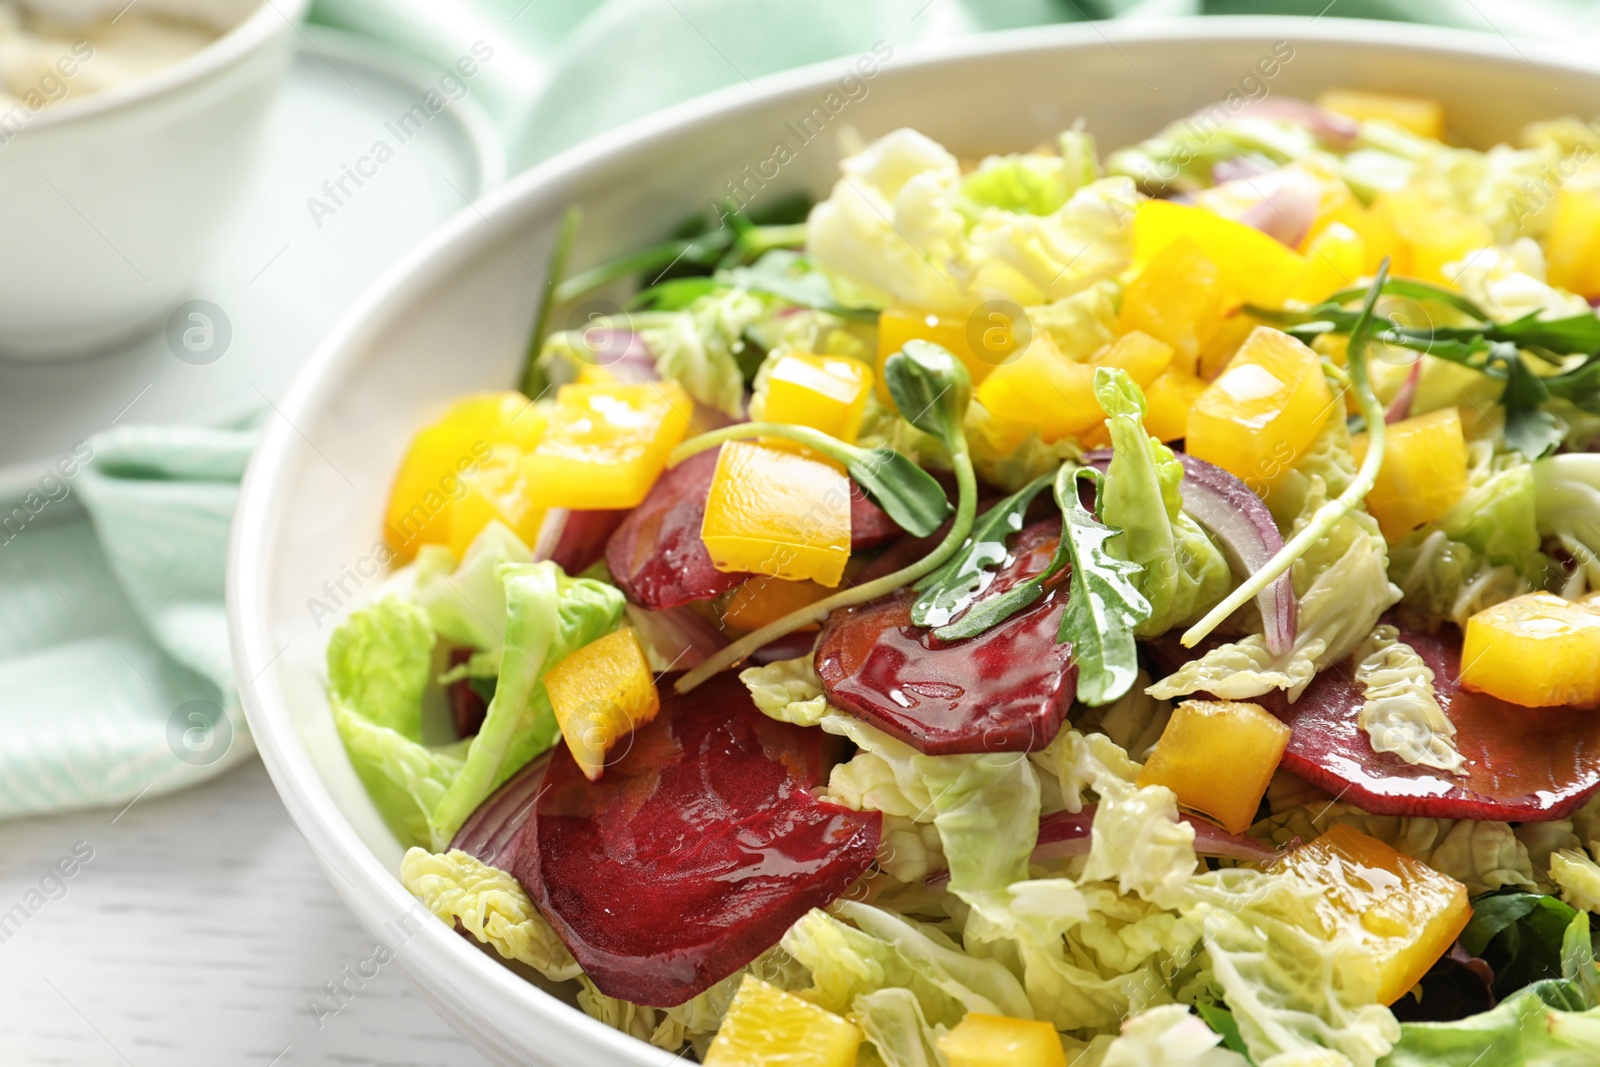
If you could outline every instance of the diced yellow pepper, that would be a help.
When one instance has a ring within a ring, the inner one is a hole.
[[[1139,786],[1160,785],[1172,789],[1180,805],[1212,817],[1230,833],[1243,833],[1252,823],[1290,737],[1291,729],[1256,703],[1188,700],[1178,705],[1138,778]]]
[[[1103,366],[1123,369],[1142,389],[1161,376],[1173,362],[1173,347],[1137,330],[1120,337],[1094,354],[1087,362],[1073,360],[1062,354],[1048,334],[1037,335],[1019,358],[996,369],[978,389],[978,401],[999,420],[1035,431],[1046,442],[1073,435],[1088,444],[1106,419],[1093,390],[1096,369]]]
[[[1322,92],[1315,101],[1319,107],[1360,121],[1383,120],[1423,137],[1442,141],[1445,131],[1445,117],[1442,105],[1436,100],[1406,95],[1350,89],[1335,89]]]
[[[855,1067],[863,1034],[854,1024],[798,996],[779,989],[747,973],[703,1059],[704,1067]]]
[[[1467,260],[1472,254],[1495,243],[1492,231],[1486,223],[1434,202],[1419,192],[1410,189],[1381,193],[1371,208],[1397,235],[1402,254],[1393,268],[1397,273],[1403,263],[1405,274],[1425,281],[1454,286],[1454,280],[1445,270],[1447,265]]]
[[[829,590],[813,581],[794,581],[758,576],[743,583],[727,595],[722,611],[722,619],[725,624],[745,630],[756,630],[789,614],[827,597]],[[814,624],[803,629],[817,629],[818,625]]]
[[[585,509],[626,509],[640,504],[662,471],[669,453],[682,441],[691,423],[692,401],[675,381],[625,384],[565,385],[558,391],[555,410],[545,435],[525,460],[533,494],[543,506]]]
[[[507,526],[528,546],[535,545],[547,509],[534,501],[522,453],[511,445],[493,445],[489,457],[461,479],[466,491],[452,505],[449,521],[448,546],[458,559],[463,558],[467,549],[491,520],[498,520]]]
[[[858,437],[867,398],[872,388],[873,372],[860,361],[841,357],[795,352],[780,357],[771,370],[767,382],[764,417],[766,421],[791,423],[810,427],[850,443]]]
[[[1049,1022],[989,1015],[973,1012],[964,1016],[959,1024],[938,1039],[938,1047],[948,1062],[948,1067],[1067,1067],[1064,1051],[1058,1034]]]
[[[764,577],[798,581],[810,579],[830,588],[838,586],[850,552],[851,532],[849,478],[831,464],[806,455],[750,442],[732,442],[722,445],[702,524],[702,537],[716,569],[727,572],[752,572]]]
[[[655,717],[660,707],[659,694],[646,656],[631,628],[622,628],[571,652],[544,675],[545,686],[563,738],[576,763],[589,780],[598,780],[604,771],[606,753],[624,736]]]
[[[1141,270],[1153,262],[1157,255],[1182,237],[1190,237],[1221,272],[1225,305],[1243,302],[1272,307],[1280,306],[1305,274],[1305,258],[1263,232],[1241,222],[1221,216],[1202,208],[1163,200],[1147,200],[1137,207],[1134,218],[1134,265]]]
[[[1342,824],[1290,852],[1273,868],[1277,871],[1289,871],[1323,890],[1315,910],[1330,934],[1341,931],[1352,936],[1371,961],[1379,977],[1378,1001],[1388,1005],[1409,991],[1456,940],[1472,916],[1466,886],[1366,834]]]
[[[1579,188],[1569,183],[1557,191],[1553,220],[1545,239],[1548,278],[1551,285],[1591,298],[1600,296],[1600,188],[1592,186]]]
[[[1235,474],[1263,498],[1307,450],[1329,416],[1339,409],[1313,350],[1286,334],[1270,327],[1259,327],[1251,333],[1222,374],[1200,395],[1190,412],[1185,451]]]
[[[1478,612],[1468,620],[1462,649],[1460,681],[1465,687],[1487,693],[1513,703],[1531,707],[1570,705],[1592,707],[1600,704],[1600,613],[1545,592],[1524,595]]]
[[[1468,450],[1458,409],[1451,406],[1388,425],[1384,455],[1377,482],[1365,500],[1369,511],[1377,520],[1386,538],[1393,542],[1418,527],[1443,516],[1464,494],[1467,487]],[[1353,436],[1352,447],[1357,464],[1365,459],[1370,437],[1364,433]]]
[[[1142,388],[1149,385],[1166,372],[1173,363],[1175,353],[1172,345],[1141,331],[1135,330],[1124,334],[1091,356],[1090,363],[1096,367],[1109,367],[1123,370]]]
[[[1187,437],[1189,416],[1194,403],[1207,387],[1206,382],[1180,370],[1173,369],[1160,376],[1145,390],[1147,407],[1143,422],[1147,432],[1161,441],[1169,443]]]
[[[1262,325],[1261,321],[1240,311],[1223,318],[1215,334],[1202,349],[1197,373],[1202,380],[1209,382],[1215,379],[1229,363],[1247,338],[1258,326]]]
[[[994,370],[976,390],[977,400],[998,420],[1037,433],[1043,441],[1051,442],[1066,437],[1080,437],[1103,422],[1105,417],[1093,393],[1094,364],[1073,360],[1062,353],[1047,333],[1035,336],[1020,357]]]
[[[1163,248],[1125,288],[1120,313],[1120,326],[1123,331],[1139,330],[1169,344],[1175,352],[1180,368],[1195,374],[1201,350],[1220,326],[1223,295],[1221,270],[1191,237],[1181,236]]]
[[[492,446],[504,444],[524,450],[534,447],[544,432],[546,420],[527,397],[517,392],[475,394],[455,402],[439,420],[420,431],[413,439],[392,484],[386,511],[385,537],[402,561],[411,559],[423,543],[450,544],[450,524],[454,500],[461,495],[460,482],[489,457]]]
[[[937,311],[896,303],[890,305],[880,313],[878,325],[878,394],[886,403],[891,399],[881,371],[888,357],[901,350],[908,340],[919,339],[939,344],[962,361],[967,368],[974,384],[980,383],[997,366],[1007,361],[1017,348],[1017,333],[1027,334],[1028,326],[1021,328],[1002,312],[994,311],[988,321],[974,322],[971,315]],[[972,338],[975,331],[979,347],[974,349]]]
[[[1355,285],[1365,273],[1367,255],[1364,239],[1346,224],[1335,221],[1308,244],[1304,253],[1307,263],[1306,273],[1293,294],[1294,299],[1310,303],[1316,303],[1341,290]]]

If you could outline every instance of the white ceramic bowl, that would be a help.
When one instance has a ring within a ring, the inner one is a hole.
[[[437,921],[397,936],[396,924],[414,904],[395,876],[402,848],[381,822],[344,756],[324,698],[322,656],[331,623],[312,611],[369,582],[387,485],[411,433],[461,393],[513,385],[557,219],[569,203],[585,211],[575,267],[643,245],[770,157],[776,139],[796,140],[788,126],[825,99],[851,64],[842,59],[700,98],[596,139],[528,172],[446,225],[371,291],[315,355],[280,406],[249,471],[233,533],[228,575],[235,662],[255,740],[290,812],[344,899],[375,937],[406,940],[394,957],[418,989],[474,1044],[498,1064],[667,1065],[677,1060],[598,1024],[520,977]],[[922,130],[966,157],[1034,146],[1083,116],[1104,149],[1129,143],[1234,90],[1249,92],[1257,62],[1286,40],[1294,53],[1268,83],[1273,93],[1307,96],[1334,84],[1411,91],[1444,99],[1454,128],[1478,145],[1514,137],[1523,123],[1543,116],[1600,113],[1600,73],[1523,43],[1518,51],[1499,38],[1402,25],[1322,20],[1215,19],[1073,26],[976,38],[935,50],[897,51],[831,123],[873,137],[906,124]],[[803,188],[824,195],[834,179],[838,148],[831,128],[783,167],[767,193]]]
[[[69,97],[31,112],[23,105],[0,109],[0,225],[7,254],[0,257],[0,355],[35,359],[91,353],[163,322],[187,293],[212,238],[249,176],[265,111],[287,65],[294,33],[311,0],[142,0],[134,11],[194,18],[223,32],[208,47],[161,71],[99,93]],[[115,17],[127,0],[29,0],[36,9],[62,18]]]

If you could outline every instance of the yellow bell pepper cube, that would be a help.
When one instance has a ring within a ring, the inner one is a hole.
[[[859,361],[842,357],[793,352],[783,356],[774,364],[767,380],[764,417],[766,421],[791,423],[810,427],[853,444],[858,435],[874,375],[868,367]]]
[[[878,325],[877,389],[880,399],[888,403],[891,399],[883,378],[883,365],[889,356],[901,350],[908,340],[919,339],[939,344],[964,363],[974,384],[980,383],[995,367],[1007,361],[1016,351],[1019,332],[1026,339],[1030,327],[1025,324],[1020,327],[1002,312],[994,311],[987,321],[975,321],[970,313],[939,311],[896,303],[890,305],[880,313]]]
[[[803,454],[750,442],[732,442],[722,445],[702,524],[702,537],[716,569],[726,572],[751,572],[767,578],[798,581],[810,579],[831,589],[839,584],[850,552],[851,532],[849,478],[832,464]]]
[[[1231,833],[1242,833],[1255,822],[1256,813],[1290,737],[1291,729],[1256,703],[1190,700],[1179,703],[1139,776],[1139,786],[1160,785],[1172,789],[1180,805],[1211,817]]]
[[[1248,337],[1263,322],[1240,311],[1223,318],[1215,334],[1201,351],[1197,373],[1202,380],[1209,382],[1215,379],[1229,363]]]
[[[702,1061],[705,1067],[854,1067],[863,1034],[854,1024],[794,994],[783,991],[747,973]]]
[[[1106,419],[1094,392],[1094,375],[1099,366],[1115,367],[1127,371],[1134,382],[1144,388],[1161,376],[1174,361],[1173,347],[1142,332],[1136,331],[1123,335],[1085,361],[1075,361],[1062,354],[1048,334],[1035,337],[1021,357],[996,369],[977,390],[978,401],[993,415],[1004,422],[1033,431],[1047,442],[1069,436],[1078,437],[1086,444]]]
[[[1393,542],[1418,527],[1441,517],[1463,496],[1467,488],[1468,449],[1458,408],[1450,407],[1410,418],[1387,427],[1384,455],[1377,482],[1365,500],[1369,511],[1377,519],[1385,537]],[[1357,464],[1364,460],[1370,440],[1366,433],[1353,436],[1352,446]]]
[[[1454,280],[1446,270],[1448,265],[1465,261],[1473,254],[1495,243],[1493,233],[1486,223],[1434,202],[1419,192],[1407,189],[1379,194],[1371,210],[1396,233],[1402,254],[1399,258],[1409,276],[1443,285],[1455,285]]]
[[[1575,187],[1570,181],[1557,192],[1552,225],[1545,238],[1548,280],[1553,285],[1589,298],[1600,296],[1600,187]]]
[[[1278,480],[1303,456],[1327,419],[1339,409],[1323,373],[1319,357],[1312,350],[1284,332],[1260,326],[1251,333],[1222,374],[1199,396],[1190,412],[1185,451],[1233,473],[1264,498]]]
[[[660,708],[659,694],[646,656],[632,628],[621,628],[571,652],[544,675],[544,684],[562,736],[576,763],[590,781],[598,780],[604,771],[606,752],[634,729],[654,719]]]
[[[1524,595],[1480,611],[1468,620],[1462,649],[1460,681],[1464,686],[1519,705],[1534,707],[1569,705],[1592,707],[1600,704],[1600,613],[1545,592]]]
[[[1145,390],[1147,406],[1143,422],[1146,431],[1159,440],[1169,443],[1187,437],[1190,411],[1198,398],[1207,388],[1207,383],[1193,375],[1174,369],[1161,375]]]
[[[948,1062],[948,1067],[1068,1067],[1059,1035],[1049,1022],[997,1016],[973,1012],[964,1016],[960,1023],[937,1040],[938,1047]]]
[[[547,509],[534,500],[525,467],[523,454],[513,446],[501,444],[492,447],[489,457],[462,478],[464,490],[460,498],[453,502],[449,520],[448,545],[458,559],[463,558],[467,549],[491,520],[498,520],[507,526],[529,547],[536,543]]]
[[[1306,271],[1292,297],[1308,303],[1316,303],[1341,290],[1355,285],[1366,272],[1367,255],[1365,241],[1361,235],[1344,223],[1334,222],[1308,243],[1304,252],[1307,263]]]
[[[1305,258],[1261,231],[1240,222],[1216,214],[1200,207],[1153,199],[1140,204],[1134,215],[1134,265],[1141,270],[1181,237],[1189,237],[1221,272],[1225,305],[1246,302],[1269,307],[1280,306],[1305,274]]]
[[[1318,107],[1361,121],[1377,120],[1386,121],[1423,137],[1442,141],[1445,130],[1445,117],[1442,105],[1436,100],[1406,95],[1350,89],[1325,90],[1316,100]]]
[[[533,494],[543,506],[583,509],[626,509],[640,504],[666,465],[668,454],[683,440],[692,419],[692,402],[682,387],[673,381],[623,384],[567,385],[560,388],[546,433],[526,459]]]
[[[1035,336],[1020,357],[994,370],[977,388],[976,398],[999,421],[1034,432],[1049,443],[1065,437],[1080,437],[1103,422],[1105,417],[1093,393],[1094,364],[1067,358],[1046,333]]]
[[[450,521],[454,502],[461,495],[460,481],[489,457],[492,446],[504,444],[523,450],[534,447],[544,432],[546,419],[526,396],[515,392],[475,394],[456,401],[440,419],[421,430],[412,441],[394,479],[386,507],[385,538],[401,560],[410,560],[422,543],[450,544]]]
[[[1175,352],[1180,368],[1192,374],[1197,371],[1200,352],[1221,325],[1223,287],[1221,270],[1192,238],[1183,235],[1162,249],[1124,290],[1120,314],[1120,326],[1123,331],[1139,330],[1169,344]]]
[[[1341,932],[1351,935],[1371,962],[1379,978],[1378,1001],[1389,1005],[1415,986],[1431,966],[1451,947],[1472,916],[1466,886],[1378,840],[1348,826],[1338,825],[1314,840],[1290,851],[1273,869],[1291,872],[1323,891],[1315,910],[1330,935]]]
[[[743,583],[727,595],[721,613],[722,621],[727,625],[744,630],[753,631],[827,597],[830,590],[813,581],[794,581],[758,576]],[[819,629],[814,624],[803,629]]]

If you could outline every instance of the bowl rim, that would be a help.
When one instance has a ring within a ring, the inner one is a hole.
[[[574,187],[589,169],[798,91],[810,91],[837,80],[841,56],[710,92],[641,117],[564,150],[518,175],[442,224],[383,275],[344,315],[293,378],[247,468],[229,538],[226,596],[233,663],[247,720],[266,767],[291,817],[342,897],[369,930],[375,913],[400,914],[416,902],[362,841],[326,790],[284,707],[273,706],[269,676],[282,653],[271,638],[269,597],[263,577],[269,519],[290,487],[284,475],[294,456],[311,447],[297,428],[330,397],[344,369],[369,336],[382,332],[416,297],[438,285],[482,249],[505,239],[500,223],[516,221],[526,202]],[[1211,16],[1143,21],[1082,22],[1030,27],[897,47],[895,69],[915,69],[1006,55],[1111,47],[1127,43],[1316,38],[1317,43],[1404,47],[1462,61],[1516,59],[1593,78],[1596,70],[1580,56],[1544,42],[1516,42],[1477,31],[1387,21],[1296,16]],[[431,971],[414,982],[424,994],[442,982],[460,998],[454,979],[474,975],[483,992],[518,1006],[613,1062],[666,1067],[679,1059],[622,1033],[554,998],[440,923],[426,923],[399,956],[403,970]]]
[[[14,139],[25,141],[28,131],[49,129],[121,110],[136,107],[150,100],[178,92],[238,64],[267,45],[288,28],[297,32],[313,0],[260,0],[255,9],[200,50],[153,73],[101,91],[67,99],[33,113]]]

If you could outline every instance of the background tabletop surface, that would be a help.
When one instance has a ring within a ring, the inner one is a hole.
[[[330,887],[308,846],[288,819],[261,763],[254,759],[217,779],[175,796],[139,799],[126,811],[102,810],[0,824],[0,914],[23,900],[73,850],[93,856],[70,877],[44,884],[46,903],[0,942],[0,1062],[9,1067],[190,1067],[286,1067],[315,1064],[398,1067],[485,1067],[487,1062],[445,1024],[390,965],[337,1004],[322,987],[372,955],[374,944]],[[314,997],[338,1011],[318,1013],[310,1004]]]

